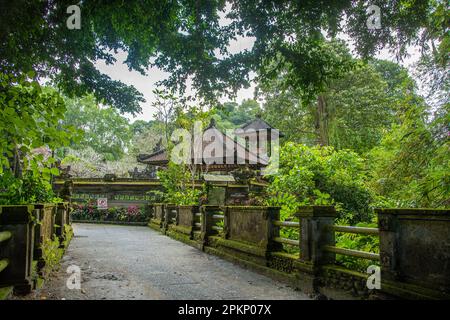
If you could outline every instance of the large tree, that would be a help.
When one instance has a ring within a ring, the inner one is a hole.
[[[71,145],[72,148],[78,150],[85,149],[90,147],[102,156],[107,160],[118,160],[127,152],[132,136],[128,119],[120,115],[116,109],[109,107],[99,105],[93,95],[88,95],[81,98],[67,98],[66,101],[67,110],[64,115],[63,123],[79,129],[83,132],[83,138]]]
[[[401,67],[394,63],[376,60],[369,64],[354,59],[355,67],[337,79],[329,79],[328,84],[318,96],[320,98],[311,101],[304,97],[303,93],[284,89],[283,84],[285,80],[283,74],[276,80],[259,87],[261,95],[265,98],[264,111],[264,118],[266,119],[285,134],[287,140],[310,144],[331,145],[338,149],[351,149],[361,153],[366,152],[379,143],[384,133],[390,129],[392,123],[396,121],[397,113],[401,111],[400,101],[403,101],[406,88],[411,88],[407,85],[412,81]]]
[[[113,80],[95,68],[95,60],[104,59],[109,64],[116,62],[113,53],[123,49],[127,54],[125,62],[129,68],[145,74],[150,66],[156,66],[171,73],[162,83],[174,89],[184,90],[188,79],[203,98],[212,99],[219,93],[235,93],[238,88],[249,85],[249,72],[256,69],[265,78],[273,78],[279,69],[288,66],[294,72],[290,84],[312,92],[320,90],[328,74],[341,67],[341,62],[329,55],[323,32],[332,37],[340,31],[347,32],[355,42],[357,52],[364,56],[369,56],[379,49],[389,46],[401,56],[405,56],[405,48],[411,44],[420,44],[424,49],[433,48],[444,63],[448,39],[448,13],[445,1],[427,0],[375,0],[370,3],[379,6],[381,15],[381,29],[369,29],[366,24],[371,17],[367,12],[368,2],[347,0],[293,1],[244,0],[236,1],[214,0],[173,0],[119,1],[88,0],[80,2],[81,16],[81,29],[70,30],[66,24],[69,15],[66,9],[74,3],[68,0],[1,0],[0,5],[0,72],[17,74],[35,70],[38,78],[50,78],[68,95],[79,95],[90,92],[123,112],[139,113],[143,97],[135,88]],[[239,36],[255,37],[255,43],[251,49],[231,54],[228,44]],[[275,69],[267,67],[275,55],[280,55],[280,63]],[[228,20],[220,18],[225,15]]]

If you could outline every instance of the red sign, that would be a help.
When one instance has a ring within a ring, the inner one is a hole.
[[[100,209],[108,209],[107,198],[98,198],[97,201],[97,208]]]

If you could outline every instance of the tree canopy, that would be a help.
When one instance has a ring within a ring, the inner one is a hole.
[[[448,13],[445,2],[435,0],[413,1],[409,0],[373,1],[380,9],[382,23],[380,29],[370,29],[365,25],[370,17],[366,1],[256,1],[251,0],[232,1],[218,0],[196,1],[189,0],[175,1],[113,1],[89,0],[80,2],[82,28],[71,30],[65,25],[69,15],[66,10],[73,2],[66,0],[21,1],[1,1],[0,24],[0,71],[17,75],[34,70],[38,79],[50,79],[69,96],[94,93],[98,100],[115,107],[122,112],[136,113],[140,111],[140,102],[144,101],[142,94],[133,87],[112,79],[95,68],[95,61],[104,59],[108,65],[115,62],[113,53],[121,50],[127,53],[125,62],[129,68],[145,74],[149,67],[154,66],[170,73],[169,78],[162,81],[164,85],[183,93],[189,78],[200,97],[210,100],[221,94],[234,94],[238,88],[249,86],[249,73],[254,70],[263,75],[262,80],[273,78],[277,70],[287,68],[294,70],[288,84],[310,92],[320,91],[327,77],[346,67],[330,49],[324,34],[332,38],[342,30],[354,40],[357,53],[366,58],[381,48],[390,47],[401,57],[405,55],[407,45],[418,44],[427,52],[432,51],[436,61],[445,66],[448,58]],[[251,49],[232,54],[228,45],[240,36],[254,37],[255,43]],[[278,64],[274,65],[272,58],[279,56]]]

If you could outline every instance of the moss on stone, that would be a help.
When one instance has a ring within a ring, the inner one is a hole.
[[[187,236],[186,235],[172,230],[168,230],[166,233],[166,235],[174,239],[182,242],[189,245],[194,247],[198,249],[201,249],[202,243],[191,239]]]
[[[168,228],[170,230],[174,230],[176,232],[181,233],[190,237],[190,236],[192,233],[192,227],[187,227],[178,225],[169,225]]]
[[[279,271],[253,262],[245,259],[242,259],[221,249],[212,247],[205,247],[205,252],[211,254],[221,257],[227,260],[253,270],[257,272],[279,281],[289,284],[295,283],[295,279],[294,275]]]
[[[225,239],[218,237],[212,236],[210,237],[209,237],[211,244],[213,244],[216,246],[222,246],[239,251],[245,253],[261,257],[265,257],[266,255],[266,250],[263,248],[244,243],[237,241]]]

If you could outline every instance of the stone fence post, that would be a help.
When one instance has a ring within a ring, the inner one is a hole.
[[[315,292],[317,286],[318,274],[320,270],[320,266],[328,264],[334,264],[335,260],[335,254],[323,251],[323,246],[335,246],[335,233],[327,227],[333,225],[336,214],[335,206],[304,206],[299,208],[297,215],[300,221],[300,238],[299,242],[300,250],[300,256],[297,267],[300,272],[298,276],[299,286],[303,288],[308,292]]]
[[[31,278],[32,274],[32,268],[34,244],[34,239],[35,215],[34,206],[30,205],[28,206],[25,205],[21,206],[0,206],[0,231],[8,231],[12,234],[10,239],[0,244],[0,257],[8,259],[8,265],[0,274],[0,286],[9,285],[13,285],[16,292],[25,294],[30,292],[33,287],[33,282]]]
[[[69,207],[67,203],[58,203],[56,210],[55,223],[55,234],[58,238],[60,242],[60,246],[63,247],[64,233],[64,227],[66,224],[70,224],[68,217],[67,219],[69,208]]]
[[[305,207],[300,207],[297,215],[300,219],[300,260],[311,263],[316,266],[333,263],[335,262],[335,254],[322,251],[322,247],[326,245],[333,246],[335,245],[335,237],[334,232],[329,230],[328,226],[334,224],[334,220],[336,216],[336,212],[334,206],[309,206]]]
[[[195,214],[200,211],[199,210],[199,206],[195,205],[185,205],[181,206],[178,206],[177,215],[176,219],[177,225],[187,229],[189,232],[189,239],[193,239],[193,236],[195,228]]]
[[[38,261],[37,265],[39,273],[45,266],[45,262],[43,258],[42,245],[45,241],[53,239],[55,233],[55,229],[56,205],[50,204],[38,204],[34,206],[37,222],[35,228],[34,251],[34,259]]]
[[[426,209],[375,209],[378,216],[380,243],[381,280],[381,289],[388,294],[406,296],[413,298],[441,298],[450,299],[450,210]]]
[[[202,248],[203,250],[204,246],[208,244],[208,237],[213,235],[217,233],[216,231],[211,228],[215,225],[215,222],[213,218],[214,213],[220,210],[220,206],[212,205],[204,205],[200,207],[201,219],[201,234]]]
[[[177,224],[175,220],[175,222],[171,219],[177,219],[178,214],[177,213],[178,208],[176,205],[172,204],[168,204],[164,206],[165,211],[164,212],[164,217],[163,228],[162,232],[165,234],[166,230],[167,231],[169,223],[170,224]]]

